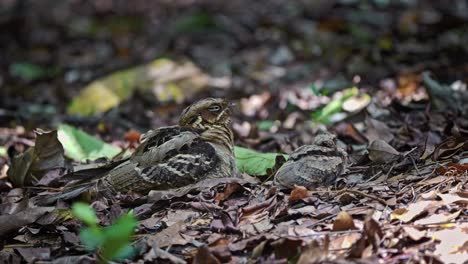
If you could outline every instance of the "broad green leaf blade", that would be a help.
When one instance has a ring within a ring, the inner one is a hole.
[[[96,226],[95,226],[87,228],[81,229],[79,235],[81,242],[85,247],[88,251],[92,251],[99,247],[104,243],[104,238],[105,240],[104,234],[100,228]]]
[[[54,76],[60,72],[60,70],[59,69],[54,67],[50,68],[45,68],[41,66],[31,63],[26,62],[24,63],[13,63],[10,67],[10,72],[13,76],[17,76],[23,79],[30,81],[32,81],[48,77]]]
[[[75,217],[76,217],[85,223],[89,226],[96,226],[98,222],[98,219],[94,210],[88,204],[84,203],[76,202],[78,203],[74,203],[72,207],[72,211]]]
[[[329,103],[324,107],[312,113],[311,117],[317,122],[326,124],[330,122],[329,119],[332,115],[341,111],[343,103],[349,98],[358,94],[358,90],[357,87],[353,87],[345,90],[342,92],[342,96],[334,100]]]
[[[0,157],[5,156],[7,156],[7,149],[5,147],[1,147],[0,145]]]
[[[58,131],[58,137],[63,146],[65,150],[65,155],[70,158],[79,161],[88,160],[86,159],[93,160],[98,158],[105,157],[111,159],[121,152],[121,149],[106,143],[88,134],[83,131],[68,125],[60,125]]]
[[[102,246],[102,255],[104,259],[109,260],[119,260],[124,259],[131,256],[134,252],[133,248],[130,244],[132,236],[137,225],[137,219],[131,212],[120,217],[115,223],[108,227],[104,230],[105,238],[104,242]]]
[[[267,175],[267,170],[273,168],[276,162],[276,157],[282,154],[272,153],[262,153],[252,150],[241,147],[235,147],[236,164],[239,171],[244,172],[250,175],[258,175],[260,176]],[[283,155],[286,159],[287,159],[287,155]]]
[[[137,90],[146,95],[152,96],[160,102],[173,101],[181,102],[208,87],[209,80],[209,76],[203,73],[201,69],[194,64],[188,61],[175,61],[161,58],[146,64],[115,72],[109,75],[94,81],[82,89],[79,95],[72,100],[67,110],[69,114],[76,114],[86,116],[104,112],[119,105],[123,101],[127,99]]]

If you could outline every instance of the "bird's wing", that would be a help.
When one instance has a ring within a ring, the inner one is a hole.
[[[177,143],[196,136],[195,134],[187,134],[185,131],[181,139],[179,137],[182,129],[178,126],[170,126],[148,131],[148,132],[142,135],[141,140],[142,142],[130,158],[115,161],[93,168],[76,171],[68,174],[64,176],[65,179],[74,180],[78,180],[67,186],[61,193],[44,197],[38,196],[36,200],[41,204],[48,204],[60,199],[65,200],[74,198],[92,187],[101,188],[113,188],[111,186],[104,184],[109,175],[121,175],[132,174],[134,169],[140,163],[154,163],[167,154],[171,146],[175,147],[174,143],[170,143],[162,148],[158,148],[178,136]]]
[[[201,139],[197,133],[185,131],[165,142],[157,147],[150,148],[141,155],[133,157],[128,163],[124,163],[110,171],[106,179],[117,191],[132,191],[145,193],[151,190],[160,190],[181,187],[198,181],[206,177],[209,171],[215,169],[219,161],[215,148],[207,142]]]

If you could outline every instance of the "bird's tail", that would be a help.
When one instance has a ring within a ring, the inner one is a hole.
[[[48,195],[37,196],[31,199],[34,204],[41,205],[49,205],[54,203],[59,200],[69,200],[77,197],[84,192],[93,190],[97,192],[101,193],[105,195],[113,190],[112,186],[106,183],[105,177],[109,171],[120,164],[126,160],[120,160],[122,161],[113,162],[109,164],[95,168],[85,169],[74,172],[64,176],[63,179],[78,180],[78,181],[65,188],[62,192],[56,194]]]
[[[77,197],[81,194],[91,189],[96,183],[95,181],[85,184],[75,185],[77,186],[71,186],[63,191],[59,193],[50,195],[43,195],[37,196],[31,199],[32,200],[34,204],[43,206],[52,204],[60,200],[69,200]]]

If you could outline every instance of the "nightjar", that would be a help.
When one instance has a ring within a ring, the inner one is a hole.
[[[186,186],[210,178],[237,177],[233,147],[233,135],[230,125],[230,106],[227,100],[215,98],[207,98],[194,103],[183,110],[179,120],[179,124],[175,126],[164,127],[149,131],[141,136],[141,144],[128,159],[118,161],[100,168],[86,171],[78,171],[72,174],[81,175],[93,175],[89,177],[81,177],[80,181],[68,186],[59,194],[39,199],[38,204],[49,204],[60,199],[64,200],[73,198],[93,187],[98,192],[104,191],[108,193],[127,192],[134,192],[145,194],[152,190],[164,190]]]
[[[314,188],[320,186],[328,186],[333,184],[338,176],[344,172],[347,158],[347,153],[342,149],[336,146],[336,135],[325,133],[316,136],[312,145],[305,145],[300,147],[293,152],[285,163],[276,172],[274,180],[276,184],[282,187],[291,188],[295,185],[299,185],[308,188]]]

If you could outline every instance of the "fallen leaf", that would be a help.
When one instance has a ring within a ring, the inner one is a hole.
[[[468,197],[463,197],[456,193],[451,193],[449,194],[437,194],[443,201],[446,205],[453,204],[451,203],[464,204],[468,204]]]
[[[148,244],[151,245],[156,244],[158,247],[163,248],[173,245],[184,245],[190,243],[180,234],[186,227],[184,221],[179,221],[156,234],[148,236]]]
[[[435,246],[434,254],[438,255],[444,263],[453,263],[460,264],[465,263],[468,258],[468,223],[461,223],[453,229],[443,229],[432,233],[432,237],[441,242]]]
[[[390,142],[394,139],[394,135],[393,134],[389,128],[385,123],[369,117],[367,118],[366,119],[366,123],[367,127],[365,135],[369,142],[372,142],[376,140],[380,139],[386,142]]]
[[[54,207],[36,207],[32,208],[28,208],[23,211],[10,215],[0,215],[0,223],[2,223],[0,226],[0,236],[3,236],[20,228],[28,225],[33,223],[43,215],[54,210]]]
[[[337,216],[334,221],[332,230],[335,231],[342,231],[356,229],[353,219],[351,215],[345,211],[341,211]]]
[[[267,175],[268,170],[273,168],[275,165],[277,156],[282,154],[272,153],[262,153],[252,150],[241,147],[236,146],[235,149],[236,164],[239,171],[244,172],[250,175],[257,175],[261,176],[263,175]],[[288,155],[283,155],[286,160]]]
[[[63,145],[65,151],[65,155],[68,157],[78,161],[93,160],[104,157],[111,159],[120,153],[121,149],[117,147],[113,146],[102,141],[97,138],[92,136],[81,130],[68,125],[60,125],[58,131],[58,138]]]
[[[451,214],[445,215],[447,214],[435,214],[431,215],[428,217],[418,220],[413,223],[416,225],[423,225],[436,224],[440,224],[438,223],[444,224],[451,221],[452,220],[456,219],[460,214],[461,211],[457,211],[457,212]]]
[[[391,146],[383,140],[378,139],[372,142],[371,142],[368,148],[370,161],[371,160],[377,163],[389,163],[397,160],[401,155],[398,151],[397,151]]]
[[[426,210],[430,207],[437,206],[437,203],[433,201],[418,201],[418,202],[410,204],[407,208],[399,208],[394,210],[391,215],[391,219],[397,219],[405,223],[409,222],[415,218],[416,217],[426,212]]]
[[[207,88],[211,79],[192,63],[188,61],[177,62],[167,59],[157,59],[147,64],[116,72],[102,78],[94,81],[84,88],[78,96],[73,99],[68,108],[68,113],[86,116],[104,112],[118,105],[123,101],[129,98],[137,90],[154,96],[160,102],[176,101],[180,103],[186,99]]]
[[[65,165],[64,150],[61,144],[57,138],[57,131],[46,132],[39,130],[36,131],[37,137],[35,142],[35,146],[30,148],[26,151],[13,157],[11,166],[8,172],[8,177],[15,187],[21,187],[25,185],[30,185],[40,180],[44,174],[53,169],[63,168]]]
[[[300,200],[309,196],[309,192],[308,189],[303,186],[299,186],[295,185],[293,190],[291,192],[289,199],[290,202],[294,202]]]
[[[427,237],[427,232],[425,231],[421,231],[413,227],[407,226],[405,227],[403,227],[403,229],[413,241],[418,241],[425,237]]]

